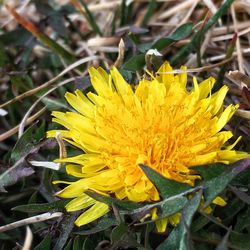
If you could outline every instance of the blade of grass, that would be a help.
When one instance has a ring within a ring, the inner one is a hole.
[[[222,86],[224,77],[226,72],[227,64],[224,64],[221,68],[218,74],[214,89],[213,88],[213,92],[215,92],[221,88]],[[235,33],[233,38],[229,44],[226,53],[225,60],[231,58],[233,54],[236,44],[237,38],[237,34]]]
[[[219,9],[213,17],[211,17],[207,23],[201,31],[196,33],[193,37],[190,43],[189,43],[180,50],[176,55],[172,57],[170,61],[173,66],[177,65],[178,63],[183,61],[189,54],[195,51],[196,51],[197,47],[196,48],[197,44],[203,40],[205,35],[213,25],[215,25],[221,17],[229,8],[233,2],[235,0],[227,0]]]
[[[90,11],[86,3],[82,0],[79,1],[75,0],[71,0],[72,5],[77,9],[78,9],[81,14],[86,18],[88,22],[91,27],[98,35],[103,36],[103,35],[99,27],[96,22],[94,17]]]
[[[24,18],[16,12],[14,8],[13,8],[8,5],[6,5],[6,7],[10,13],[20,25],[21,25],[40,41],[40,42],[48,47],[57,54],[61,56],[66,62],[71,63],[72,63],[77,60],[76,59],[75,56],[65,49],[60,45],[46,35],[41,32],[34,24]]]
[[[148,8],[143,20],[142,25],[143,26],[147,25],[148,22],[153,14],[157,7],[157,3],[156,0],[151,0],[148,6]]]

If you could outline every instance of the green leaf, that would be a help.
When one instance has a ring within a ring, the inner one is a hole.
[[[54,53],[59,55],[69,63],[74,63],[76,60],[75,55],[72,54],[58,43],[46,35],[42,33],[39,33],[36,37],[40,42],[50,48]]]
[[[141,54],[134,56],[126,62],[123,64],[122,68],[123,70],[127,70],[133,72],[135,72],[142,69],[144,67],[145,63],[145,56],[144,54]]]
[[[200,244],[200,242],[206,242],[210,243],[210,242],[214,244],[219,244],[219,243],[221,240],[221,238],[217,233],[211,232],[206,229],[207,230],[199,230],[196,234],[192,233],[192,238],[199,243],[196,244]],[[209,246],[208,250],[214,249]],[[203,250],[201,247],[200,250]],[[196,250],[196,248],[194,249]]]
[[[172,215],[178,212],[182,209],[183,209],[185,205],[186,205],[188,201],[187,198],[183,197],[178,197],[172,200],[166,201],[163,200],[163,201],[160,206],[161,210],[161,212],[159,216],[159,219],[167,217]]]
[[[79,214],[70,214],[65,216],[60,224],[59,231],[60,229],[60,233],[61,232],[59,237],[53,249],[54,250],[60,250],[63,248],[67,241],[71,233],[74,226],[74,224],[75,220],[78,215]]]
[[[151,43],[143,44],[139,45],[138,48],[140,51],[145,53],[147,50],[152,49],[162,50],[164,49],[173,43],[186,38],[187,37],[191,35],[193,27],[193,24],[191,23],[185,23],[177,28],[170,36],[165,38],[161,38]]]
[[[115,219],[111,218],[103,218],[99,220],[96,226],[90,229],[78,231],[77,230],[76,234],[81,235],[88,235],[93,234],[106,230],[111,227],[117,225],[117,221]]]
[[[54,212],[58,211],[62,212],[65,210],[65,206],[68,202],[68,200],[59,200],[61,201],[56,201],[51,203],[33,204],[22,205],[12,208],[13,211],[17,211],[29,213],[33,213],[50,212]]]
[[[35,124],[33,125],[27,129],[19,139],[15,145],[12,151],[11,155],[11,159],[14,163],[23,157],[26,157],[27,155],[34,146],[33,135],[34,132],[36,128],[36,126]]]
[[[147,24],[157,7],[157,3],[156,0],[151,0],[148,6],[148,8],[143,20],[142,25],[145,26]]]
[[[49,233],[34,249],[35,250],[49,250],[51,249],[51,245],[52,237]]]
[[[22,159],[21,161],[19,161],[14,165],[2,174],[0,176],[0,192],[5,192],[4,186],[5,187],[10,186],[14,184],[19,180],[25,177],[32,175],[34,172],[34,170],[30,167],[29,166],[25,160],[23,163]]]
[[[242,202],[236,197],[235,198],[231,197],[230,202],[229,201],[227,205],[225,210],[224,208],[223,217],[223,221],[222,219],[223,224],[231,225],[230,224],[235,220],[235,216],[245,207],[245,204]]]
[[[153,204],[146,205],[141,208],[136,209],[129,213],[130,214],[134,214],[138,217],[140,218],[151,210],[156,207],[158,210],[158,218],[155,220],[148,220],[139,224],[143,225],[144,224],[148,224],[170,216],[178,212],[182,209],[184,208],[184,207],[187,203],[187,198],[183,197],[177,197],[173,198],[165,199],[163,201],[157,202],[151,203]]]
[[[206,225],[211,221],[206,217],[202,216],[199,216],[192,224],[191,232],[192,230],[192,232],[196,232],[203,228]]]
[[[4,47],[1,41],[0,43],[0,67],[2,67],[6,65],[9,61],[9,58],[5,51]]]
[[[46,106],[47,109],[51,111],[60,109],[64,108],[62,109],[68,109],[68,107],[65,103],[65,102],[59,100],[61,99],[56,100],[58,99],[47,98],[49,97],[44,97],[42,100],[42,101]]]
[[[175,32],[168,37],[166,38],[162,38],[158,40],[152,44],[151,48],[159,50],[161,50],[165,49],[165,48],[173,43],[186,38],[191,35],[193,27],[193,24],[191,23],[186,23],[177,28]]]
[[[216,80],[215,85],[213,89],[213,93],[217,91],[223,86],[223,82],[224,78],[227,68],[229,62],[227,63],[222,65],[218,74],[216,78]],[[229,59],[233,56],[233,54],[236,44],[237,38],[237,34],[235,33],[232,39],[228,45],[227,46],[226,51],[226,55],[224,59],[224,60]]]
[[[247,192],[244,192],[239,189],[232,186],[230,186],[230,190],[242,201],[247,204],[250,205],[250,195],[247,194]]]
[[[232,180],[235,177],[240,173],[250,167],[250,160],[249,158],[237,162],[231,165],[233,167],[227,166],[230,168],[224,172],[220,175],[206,182],[204,188],[205,207],[209,205],[215,197],[219,195],[226,187]]]
[[[228,250],[228,239],[230,234],[230,230],[228,230],[226,234],[221,241],[217,246],[215,250]]]
[[[25,44],[27,44],[27,41],[31,39],[32,35],[26,30],[22,28],[19,28],[12,31],[6,32],[0,35],[0,41],[6,46],[22,46]]]
[[[145,65],[145,52],[150,49],[156,49],[161,50],[165,48],[174,42],[178,41],[185,38],[191,34],[193,26],[194,25],[190,23],[186,23],[186,24],[181,25],[173,34],[166,38],[162,38],[154,42],[145,44],[138,45],[139,52],[140,51],[144,53],[131,57],[127,62],[126,61],[122,67],[122,69],[127,70],[133,72],[135,72],[142,69]]]
[[[64,250],[71,250],[72,248],[71,249],[72,242],[72,238],[71,238],[63,249]]]
[[[82,237],[80,237],[79,235],[75,237],[73,243],[73,249],[71,250],[81,250],[83,249],[82,245],[83,247],[85,239]]]
[[[231,243],[235,246],[242,250],[249,250],[250,242],[250,234],[244,234],[235,232],[231,232],[229,238]]]
[[[115,204],[118,208],[129,211],[133,210],[137,208],[142,207],[142,204],[137,203],[129,201],[125,201],[113,198],[109,196],[102,195],[98,193],[96,193],[92,191],[86,191],[85,193],[94,199],[101,202],[105,203],[109,205]]]
[[[229,8],[233,2],[235,0],[228,0],[224,2],[224,3],[218,10],[215,14],[216,15],[212,16],[203,29],[195,34],[192,39],[190,43],[183,47],[176,55],[172,57],[170,61],[173,66],[177,65],[177,64],[182,62],[189,54],[194,52],[195,50],[196,52],[197,45],[201,44],[201,43],[204,39],[205,35],[212,26],[216,24],[221,17],[223,15],[224,15]]]
[[[126,224],[122,223],[120,224],[113,229],[111,235],[111,239],[112,243],[116,242],[117,241],[122,240],[123,237],[125,237],[123,236],[127,234],[128,230],[128,226]]]
[[[162,198],[168,198],[172,196],[177,195],[184,193],[189,190],[193,188],[192,187],[186,184],[182,183],[169,179],[166,178],[151,168],[145,165],[141,164],[139,164],[139,165],[151,182],[152,182],[159,192]]]
[[[86,13],[86,17],[90,25],[95,32],[101,36],[103,35],[99,27],[95,21],[95,19],[92,14],[88,8],[87,4],[82,0],[80,0],[81,5],[83,6]]]
[[[181,220],[177,227],[173,230],[167,239],[157,247],[157,250],[174,249],[182,250],[186,250],[190,248],[189,247],[190,241],[188,240],[189,230],[190,224],[191,226],[192,219],[195,213],[199,207],[202,195],[202,190],[201,190],[187,203],[182,212]]]
[[[200,174],[198,175],[201,175],[204,181],[208,181],[220,175],[226,171],[227,169],[228,171],[229,166],[225,164],[219,163],[215,163],[213,164],[209,164],[200,166],[196,166],[192,168]]]
[[[248,207],[246,211],[240,213],[237,218],[237,222],[235,226],[235,230],[237,231],[241,231],[250,226],[250,207]]]
[[[15,145],[11,155],[11,159],[12,161],[16,161],[16,163],[5,171],[5,172],[0,175],[0,192],[2,191],[3,193],[5,187],[15,184],[17,181],[24,177],[26,177],[33,174],[35,172],[34,171],[26,161],[26,157],[37,152],[40,148],[47,144],[49,140],[40,140],[38,144],[36,140],[39,140],[40,129],[38,134],[36,133],[33,137],[33,133],[35,126],[36,125],[34,125],[27,129]]]
[[[241,185],[245,186],[248,186],[250,177],[250,168],[245,171],[236,176],[231,183],[232,185],[243,186]]]
[[[123,27],[121,26],[126,26],[129,22],[130,17],[132,9],[132,4],[130,3],[126,0],[122,0],[121,4],[120,5],[120,26]]]

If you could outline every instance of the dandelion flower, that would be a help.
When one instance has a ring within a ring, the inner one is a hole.
[[[109,212],[109,207],[105,204],[95,200],[85,194],[85,190],[92,190],[121,199],[125,199],[136,202],[155,201],[160,199],[158,191],[145,175],[137,164],[145,164],[157,171],[167,178],[194,186],[195,181],[201,177],[193,170],[193,166],[217,162],[228,164],[248,156],[246,153],[233,150],[234,145],[226,145],[228,140],[233,136],[232,131],[221,131],[237,109],[239,105],[230,105],[224,109],[223,102],[229,87],[225,86],[215,93],[210,94],[216,79],[211,77],[198,84],[197,79],[193,77],[193,87],[190,91],[186,89],[187,79],[187,73],[181,73],[176,75],[163,73],[173,70],[168,63],[164,63],[156,74],[149,80],[143,78],[135,88],[126,82],[116,68],[111,68],[109,75],[101,68],[90,68],[89,72],[92,84],[97,93],[90,92],[85,95],[80,90],[76,90],[75,94],[66,93],[65,98],[77,112],[53,112],[53,121],[64,126],[66,130],[48,131],[48,137],[55,137],[58,131],[64,140],[82,150],[82,154],[72,157],[56,160],[66,163],[66,171],[70,175],[80,179],[74,182],[57,181],[56,183],[67,183],[67,187],[59,192],[58,196],[64,198],[73,198],[66,206],[67,211],[85,210],[75,221],[77,226],[85,225]],[[171,218],[175,225],[178,221],[176,216]]]

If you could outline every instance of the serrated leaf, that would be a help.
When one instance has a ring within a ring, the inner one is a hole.
[[[50,212],[54,212],[58,211],[62,212],[65,210],[65,206],[68,202],[68,200],[59,200],[61,201],[56,201],[51,203],[33,204],[22,205],[12,208],[13,211],[17,211],[29,213],[33,213]]]
[[[177,227],[173,230],[167,239],[157,247],[157,250],[174,249],[182,250],[186,250],[189,249],[189,245],[190,243],[188,240],[189,228],[191,224],[193,216],[199,207],[201,199],[202,194],[202,190],[200,190],[186,205],[182,211],[181,220]]]
[[[117,225],[118,222],[115,219],[111,218],[103,218],[99,220],[96,226],[90,229],[78,231],[77,230],[76,234],[81,235],[88,235],[93,234],[106,230],[111,227]]]
[[[193,188],[192,187],[186,184],[182,183],[169,179],[166,178],[151,168],[145,165],[141,164],[138,164],[149,179],[152,182],[159,192],[162,198],[169,198],[169,197],[183,193],[184,193],[189,190]]]
[[[228,171],[229,166],[225,164],[219,163],[215,163],[213,164],[209,164],[200,166],[196,166],[192,168],[200,174],[198,175],[201,175],[204,181],[208,181],[220,175],[226,171],[227,169]]]
[[[205,207],[209,205],[215,197],[219,195],[226,187],[232,180],[235,177],[240,173],[250,167],[250,159],[248,158],[243,160],[242,160],[232,164],[232,167],[228,166],[230,169],[227,170],[220,175],[206,182],[204,188]]]
[[[158,210],[158,218],[155,220],[151,220],[140,223],[141,224],[148,224],[153,222],[170,216],[178,212],[182,209],[183,209],[187,202],[188,201],[187,198],[183,197],[176,197],[173,199],[166,199],[162,201],[158,202],[156,202],[143,206],[142,208],[136,209],[131,212],[128,213],[133,215],[135,215],[140,218],[144,215],[150,211],[154,208],[157,208]]]
[[[161,208],[161,212],[159,216],[159,219],[167,217],[174,214],[178,212],[182,209],[183,209],[187,202],[188,202],[187,198],[183,197],[178,197],[178,198],[171,200],[167,201],[169,202],[164,202],[164,199],[160,207]]]

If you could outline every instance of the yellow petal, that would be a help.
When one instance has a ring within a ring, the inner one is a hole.
[[[232,116],[235,112],[238,107],[238,106],[229,105],[223,112],[220,116],[219,119],[217,123],[217,132],[221,130],[227,123],[231,118]]]
[[[71,183],[72,184],[68,186],[59,192],[58,191],[57,196],[61,197],[62,198],[74,198],[83,195],[84,191],[86,191],[89,187],[91,183],[91,179],[89,178],[84,178],[86,179],[81,179],[75,182]]]
[[[164,233],[166,230],[168,222],[169,221],[168,218],[164,218],[159,220],[158,220],[154,223],[156,224],[157,232],[162,233]]]
[[[211,202],[214,204],[221,206],[225,206],[227,203],[224,199],[218,196]]]
[[[157,72],[158,74],[156,78],[159,82],[164,83],[166,85],[171,85],[175,80],[174,74],[171,73],[173,70],[169,63],[167,62],[163,64]]]
[[[186,89],[187,79],[187,73],[180,73],[179,75],[178,73],[179,83],[181,87],[181,88]],[[185,66],[181,66],[180,70],[185,70],[188,68]]]
[[[111,76],[113,80],[115,87],[118,93],[123,97],[127,95],[132,95],[133,93],[133,92],[130,85],[127,83],[119,72],[114,66],[110,71]]]
[[[180,219],[181,215],[180,213],[176,213],[168,217],[169,221],[171,225],[176,226],[178,224],[179,224]]]
[[[209,78],[205,80],[199,84],[200,98],[201,99],[203,99],[207,97],[210,92],[211,95],[211,91],[215,83],[215,79],[213,77],[209,77]]]
[[[228,87],[224,85],[221,89],[212,95],[211,98],[209,97],[211,103],[211,107],[210,110],[211,114],[216,115],[222,107],[223,103],[223,102],[228,91]]]
[[[71,212],[87,208],[96,203],[96,201],[92,198],[89,196],[85,194],[83,194],[83,195],[76,198],[69,202],[65,207],[68,212]]]
[[[88,99],[85,95],[84,96],[80,90],[76,90],[76,95],[73,94],[68,92],[65,95],[65,97],[68,102],[74,109],[80,113],[89,117],[92,117],[93,115],[93,105]]]
[[[109,212],[109,206],[103,203],[97,201],[93,206],[84,212],[79,216],[75,222],[75,224],[79,227],[87,224],[94,221]]]

